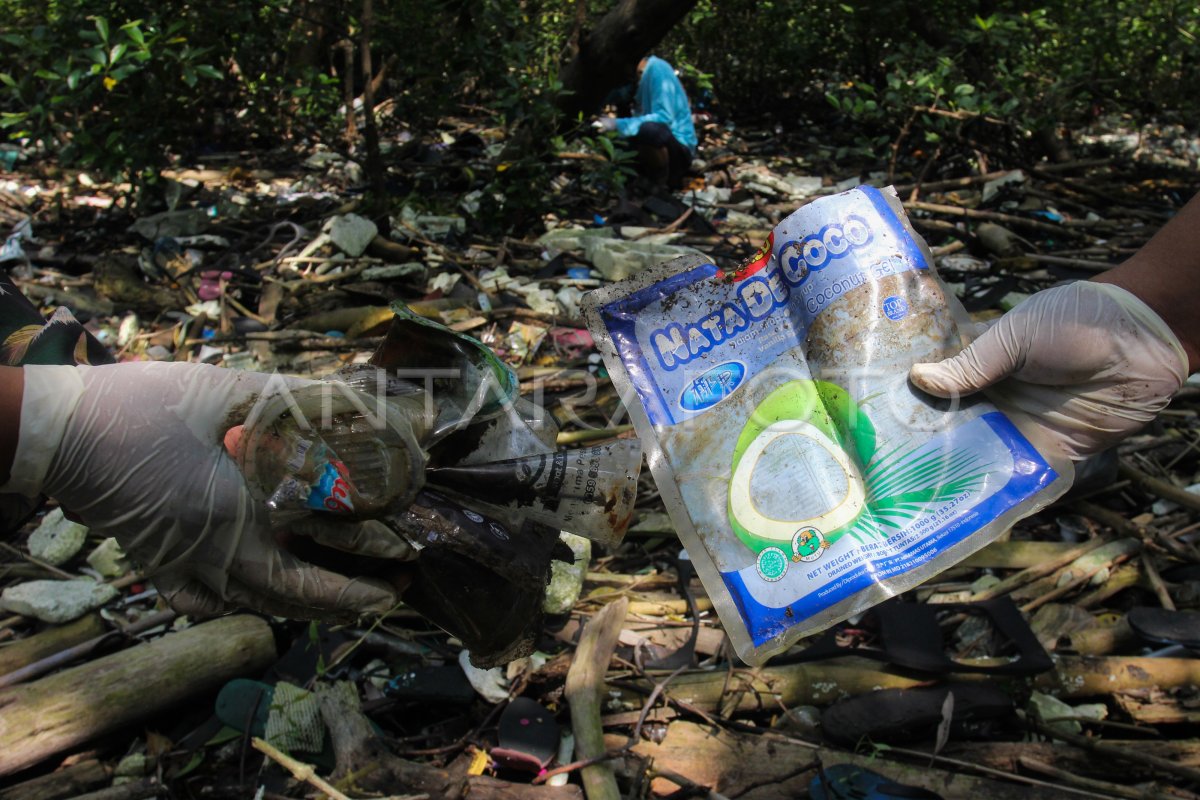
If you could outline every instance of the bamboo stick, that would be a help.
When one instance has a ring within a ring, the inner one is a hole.
[[[584,626],[576,653],[566,678],[565,695],[571,708],[572,726],[576,743],[576,757],[581,760],[602,757],[606,752],[601,717],[601,708],[606,696],[604,679],[628,609],[628,599],[621,598],[606,606]],[[581,777],[588,800],[620,800],[621,796],[611,766],[605,763],[598,763],[582,768]]]

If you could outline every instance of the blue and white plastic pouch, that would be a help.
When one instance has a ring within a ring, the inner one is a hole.
[[[731,272],[699,257],[685,256],[584,296],[584,316],[646,449],[647,460],[669,513],[741,659],[755,665],[804,636],[828,627],[932,577],[995,539],[1018,519],[1044,507],[1070,487],[1071,462],[1036,442],[1036,427],[978,397],[944,401],[919,393],[906,379],[912,363],[939,360],[960,351],[972,326],[965,311],[936,275],[928,246],[913,230],[893,190],[862,187],[806,204],[779,224],[757,256]]]

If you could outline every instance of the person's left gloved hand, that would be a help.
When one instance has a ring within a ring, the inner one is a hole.
[[[383,581],[349,577],[301,561],[278,544],[264,503],[254,498],[239,469],[222,444],[225,431],[244,420],[261,392],[309,382],[195,364],[142,362],[89,367],[25,366],[20,439],[9,483],[1,490],[26,494],[47,493],[97,533],[115,537],[127,553],[146,567],[161,595],[179,611],[208,616],[237,606],[295,618],[348,619],[364,612],[385,612],[397,602],[396,590]],[[319,520],[289,530],[331,547],[381,559],[411,559],[410,545],[379,523],[323,525]]]
[[[612,132],[616,130],[617,125],[616,118],[610,115],[607,115],[599,117],[593,121],[592,125],[596,130],[604,132]]]

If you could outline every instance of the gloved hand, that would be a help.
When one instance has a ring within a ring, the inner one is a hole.
[[[1041,291],[1015,307],[959,354],[938,363],[913,365],[909,379],[917,388],[941,398],[952,398],[992,387],[989,393],[998,402],[1028,413],[1066,455],[1076,462],[1105,449],[1144,426],[1162,410],[1187,377],[1187,358],[1177,337],[1151,308],[1129,292],[1111,284],[1082,281]]]
[[[610,115],[606,115],[597,118],[592,122],[592,126],[598,131],[605,132],[612,132],[616,130],[617,125],[616,118]]]
[[[244,420],[261,392],[308,382],[189,363],[127,363],[103,366],[25,366],[20,438],[7,492],[49,494],[97,533],[114,536],[130,556],[145,565],[161,595],[179,611],[207,616],[238,606],[295,618],[350,618],[367,611],[384,612],[396,603],[396,592],[384,581],[347,577],[299,560],[278,545],[264,503],[254,499],[238,467],[222,446],[225,431]],[[394,559],[411,557],[410,545],[379,523],[329,525],[314,520],[287,533],[310,536],[325,545],[363,555]]]

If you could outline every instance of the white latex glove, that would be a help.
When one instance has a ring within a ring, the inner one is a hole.
[[[1110,284],[1082,281],[1041,291],[1015,307],[959,354],[938,363],[913,365],[909,375],[913,384],[929,394],[950,399],[991,387],[989,394],[1000,404],[1028,413],[1069,458],[1077,461],[1105,449],[1144,426],[1162,410],[1187,377],[1187,358],[1177,337],[1153,310],[1130,292]]]
[[[349,618],[368,611],[383,612],[395,605],[397,593],[383,581],[347,577],[301,561],[280,547],[270,526],[265,504],[254,499],[236,463],[223,449],[224,432],[243,421],[261,392],[308,382],[196,364],[139,362],[100,366],[25,366],[20,437],[9,483],[0,491],[51,495],[95,532],[115,537],[127,553],[146,567],[163,597],[180,611],[207,616],[238,606],[295,618]],[[408,544],[379,524],[322,526],[319,522],[290,530],[335,548],[383,558],[407,558],[412,551]]]
[[[592,123],[593,128],[602,132],[612,132],[616,130],[617,125],[615,116],[606,115],[597,118]]]

